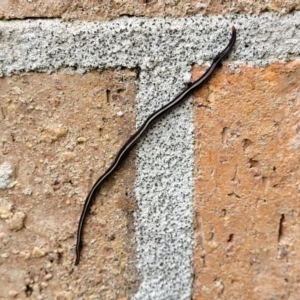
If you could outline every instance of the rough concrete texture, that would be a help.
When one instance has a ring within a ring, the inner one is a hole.
[[[139,210],[135,212],[135,221],[138,246],[137,248],[139,267],[143,279],[138,292],[133,298],[134,300],[149,299],[190,299],[191,295],[192,276],[193,218],[193,159],[192,112],[190,102],[186,101],[179,108],[171,112],[157,123],[140,143],[136,160],[137,172],[135,187]],[[172,66],[156,67],[152,74],[141,72],[140,77],[140,92],[144,90],[152,101],[146,105],[139,102],[139,116],[144,118],[157,108],[171,99],[183,88],[184,75],[187,69]],[[170,83],[175,83],[172,90]],[[150,81],[152,86],[148,87]],[[166,83],[162,84],[165,79]]]
[[[274,64],[262,69],[243,66],[234,70],[222,68],[204,88],[194,96],[195,146],[195,228],[196,246],[194,254],[195,274],[193,299],[299,299],[300,281],[300,253],[298,247],[300,240],[300,210],[299,199],[300,177],[299,167],[300,153],[300,62],[293,62],[286,64]],[[195,79],[199,74],[199,69],[194,73]]]
[[[300,32],[300,11],[281,18],[273,14],[267,13],[260,16],[234,15],[229,15],[223,18],[218,16],[206,17],[199,16],[187,18],[169,19],[123,18],[115,21],[97,22],[63,22],[59,20],[36,20],[0,22],[0,40],[0,76],[9,75],[13,73],[34,71],[48,72],[53,70],[70,68],[82,72],[99,68],[114,68],[122,66],[133,68],[137,66],[149,72],[154,70],[157,65],[189,66],[193,63],[201,64],[213,58],[216,52],[221,50],[223,46],[227,43],[231,26],[236,25],[238,32],[238,41],[231,58],[236,61],[243,60],[263,65],[276,60],[287,60],[299,56],[300,50],[299,40]]]
[[[0,69],[2,75],[32,71],[49,72],[59,69],[65,69],[83,72],[99,68],[103,69],[124,67],[140,69],[138,91],[136,102],[138,127],[153,110],[157,109],[174,97],[190,79],[190,71],[193,63],[203,64],[208,62],[229,42],[231,25],[235,25],[238,30],[238,40],[230,59],[233,65],[245,63],[261,66],[277,60],[287,60],[299,58],[300,48],[299,38],[300,12],[295,12],[282,17],[269,13],[260,16],[228,15],[224,17],[215,16],[208,17],[198,16],[176,19],[123,18],[108,22],[82,22],[64,23],[58,20],[35,20],[3,22],[0,25],[1,34],[0,53]],[[153,299],[157,300],[176,299],[190,299],[192,292],[193,268],[193,175],[193,128],[192,107],[187,100],[184,105],[175,110],[151,129],[139,146],[137,153],[137,177],[135,183],[135,192],[139,209],[135,215],[138,267],[142,280],[138,290],[133,299]],[[88,162],[83,162],[83,166],[88,166]],[[94,250],[101,246],[101,241]]]
[[[44,74],[30,74],[22,76],[5,77],[0,79],[1,127],[0,177],[9,177],[10,185],[0,190],[0,298],[38,299],[128,299],[135,293],[139,283],[136,267],[136,250],[134,232],[133,212],[137,207],[132,191],[135,175],[133,155],[129,156],[123,166],[105,183],[93,205],[84,230],[82,255],[80,265],[74,268],[76,232],[83,202],[92,184],[110,164],[116,152],[135,129],[135,110],[134,106],[136,73],[128,70],[92,72],[83,76],[79,74],[73,75],[58,72],[50,75]]]
[[[11,187],[12,181],[11,183],[11,179],[13,172],[11,165],[8,163],[2,163],[4,164],[0,165],[0,189],[3,189]]]
[[[0,7],[0,19],[7,19],[34,18],[62,18],[65,20],[101,20],[117,18],[124,15],[133,16],[162,17],[170,16],[176,17],[200,13],[205,14],[247,13],[259,13],[269,11],[281,14],[285,14],[294,10],[300,9],[300,5],[298,0],[287,0],[283,1],[271,0],[266,1],[242,0],[234,1],[202,0],[187,0],[183,1],[173,0],[113,0],[109,1],[89,0],[33,0],[1,0]]]

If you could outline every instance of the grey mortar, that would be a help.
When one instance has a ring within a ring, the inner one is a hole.
[[[282,17],[269,13],[257,16],[235,15],[203,17],[197,16],[176,19],[166,18],[123,18],[107,22],[63,22],[59,20],[33,20],[0,22],[0,76],[33,71],[42,72],[51,72],[59,69],[80,72],[85,72],[93,69],[124,68],[141,68],[136,104],[137,110],[137,127],[151,113],[173,98],[190,79],[191,66],[195,63],[204,64],[211,60],[228,42],[232,24],[238,29],[238,39],[234,50],[230,57],[232,64],[248,63],[258,66],[264,66],[274,61],[281,60],[300,59],[300,11]],[[138,292],[132,299],[153,299],[157,300],[190,299],[192,290],[193,210],[193,123],[191,104],[189,99],[155,125],[139,145],[137,156],[137,176],[135,188],[139,209],[135,216],[135,221],[137,236],[139,270],[143,279]]]
[[[0,189],[5,189],[11,187],[12,181],[11,183],[11,178],[13,174],[13,170],[10,164],[6,162],[4,162],[4,163],[0,165]]]
[[[188,65],[206,62],[212,59],[216,52],[220,51],[228,39],[231,25],[235,25],[238,30],[238,40],[234,52],[231,56],[231,61],[248,61],[259,66],[265,65],[276,60],[286,60],[300,56],[299,36],[300,32],[300,11],[280,18],[274,14],[266,13],[259,16],[235,15],[203,17],[197,16],[176,19],[166,18],[123,18],[106,22],[84,22],[78,21],[69,23],[58,20],[46,20],[4,21],[0,22],[0,76],[32,71],[50,72],[59,69],[71,69],[84,72],[93,69],[113,68],[122,66],[132,68],[138,66],[143,70],[150,71],[157,65],[178,64]]]

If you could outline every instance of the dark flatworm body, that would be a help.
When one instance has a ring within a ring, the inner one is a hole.
[[[82,235],[84,223],[88,210],[93,200],[98,189],[103,182],[114,172],[126,155],[133,147],[139,139],[149,128],[154,122],[162,116],[189,96],[206,82],[221,62],[224,57],[230,52],[234,45],[236,40],[236,31],[235,27],[232,27],[232,35],[230,40],[226,48],[215,57],[211,65],[201,77],[196,81],[190,85],[184,90],[174,99],[170,102],[161,108],[150,115],[142,125],[129,139],[123,146],[117,154],[112,164],[106,171],[102,176],[100,176],[91,189],[85,201],[80,219],[79,221],[77,235],[76,252],[76,256],[75,265],[79,265],[81,247],[82,245]]]

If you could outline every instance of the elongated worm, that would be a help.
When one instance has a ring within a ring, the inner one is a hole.
[[[186,98],[193,92],[204,84],[212,74],[217,67],[225,56],[230,52],[234,45],[236,40],[236,31],[235,27],[232,27],[232,35],[230,40],[226,48],[215,57],[211,65],[201,77],[191,85],[184,90],[176,97],[172,101],[165,105],[161,108],[150,115],[142,125],[129,139],[123,146],[117,154],[112,164],[106,171],[103,175],[99,177],[88,194],[84,204],[81,216],[79,221],[77,235],[76,252],[76,256],[75,265],[79,265],[81,247],[82,245],[82,235],[84,223],[88,210],[94,197],[97,190],[110,174],[114,172],[129,151],[136,143],[139,139],[149,128],[153,122],[154,122],[164,114],[181,102]]]

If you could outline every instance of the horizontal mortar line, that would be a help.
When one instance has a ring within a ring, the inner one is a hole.
[[[16,73],[25,73],[31,71],[47,72],[67,68],[77,68],[78,73],[96,69],[114,68],[118,66],[125,66],[129,68],[137,66],[144,70],[151,70],[157,65],[165,63],[183,63],[190,65],[194,63],[201,64],[212,60],[216,53],[221,50],[228,40],[231,26],[235,25],[238,32],[237,43],[230,57],[231,62],[249,62],[254,65],[263,66],[278,60],[287,61],[300,58],[300,11],[286,16],[279,17],[271,12],[256,16],[241,15],[209,16],[198,15],[189,17],[173,18],[165,18],[125,17],[109,21],[85,21],[65,22],[58,18],[50,19],[32,19],[0,22],[0,76]]]

